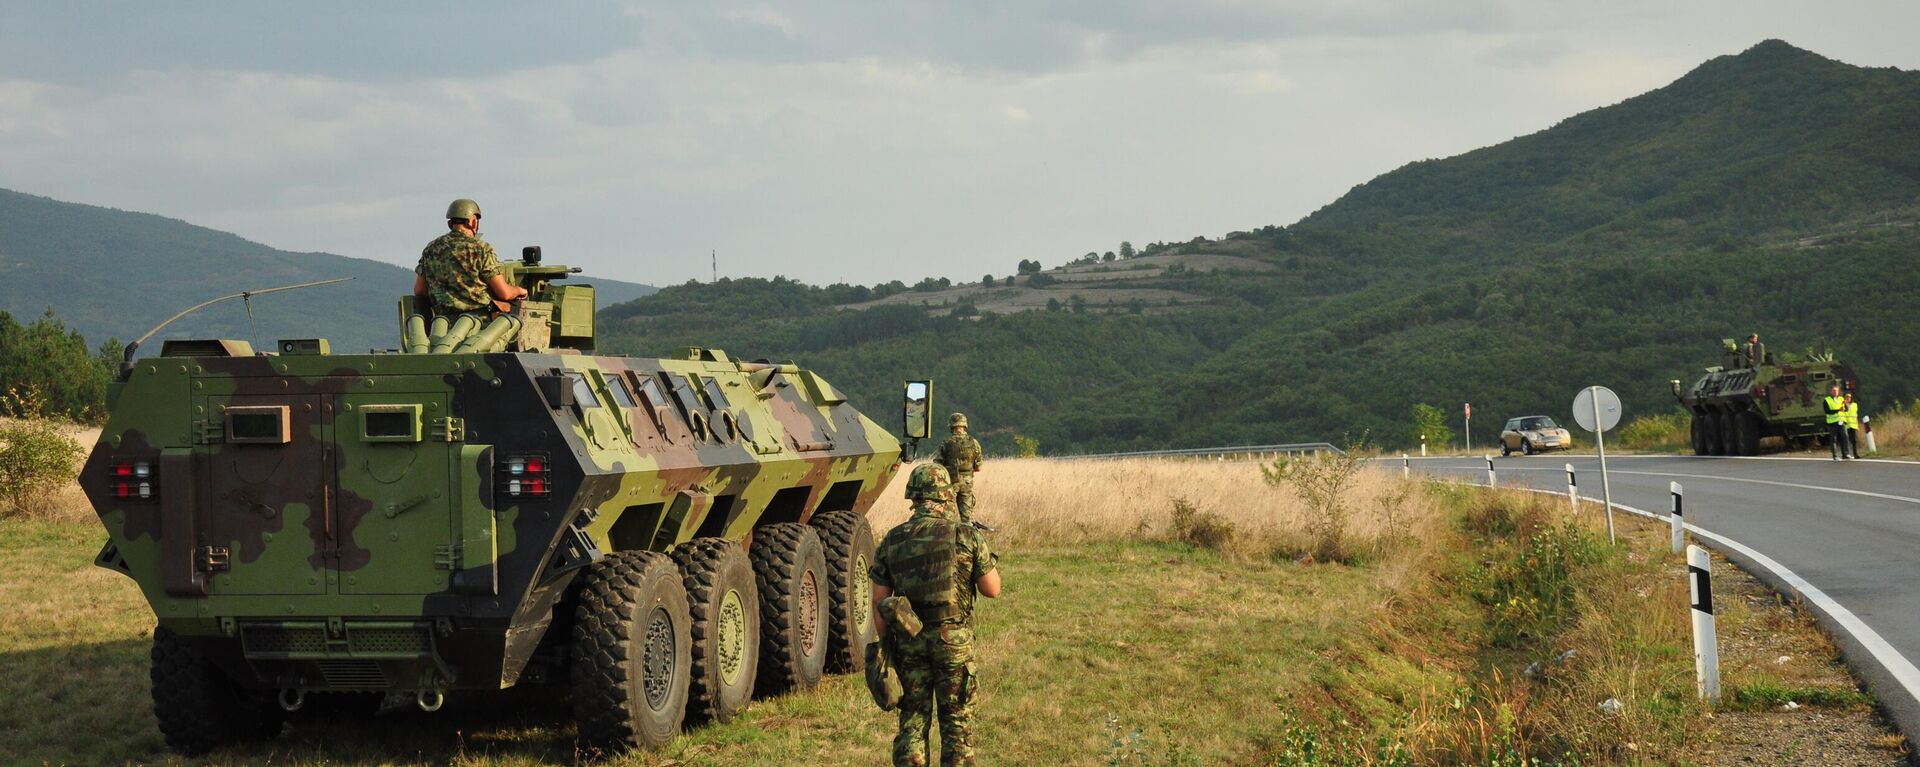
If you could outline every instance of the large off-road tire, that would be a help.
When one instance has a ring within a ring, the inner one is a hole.
[[[1762,427],[1757,414],[1750,412],[1744,412],[1733,415],[1734,429],[1734,442],[1729,452],[1741,456],[1751,456],[1759,454]]]
[[[285,719],[270,695],[244,690],[184,642],[168,627],[155,628],[151,653],[151,677],[154,711],[167,746],[184,755],[198,755],[238,741],[271,739],[282,731]]]
[[[757,684],[761,695],[777,695],[788,691],[812,689],[823,676],[828,646],[829,587],[824,549],[815,529],[791,522],[763,526],[754,531],[750,557],[758,582],[761,603],[762,645]]]
[[[667,555],[642,550],[611,553],[589,567],[582,576],[571,639],[571,699],[580,739],[590,756],[663,745],[680,732],[686,712],[691,659],[690,617],[687,594],[678,569]]]
[[[1723,438],[1725,454],[1729,456],[1738,456],[1743,455],[1742,449],[1743,439],[1743,415],[1739,413],[1728,413],[1723,418]]]
[[[831,673],[849,673],[864,671],[866,645],[877,638],[873,621],[872,587],[868,571],[876,547],[871,525],[865,516],[851,511],[835,511],[816,515],[809,523],[817,530],[825,549],[830,596],[829,605],[829,638],[826,670]]]
[[[1707,454],[1716,456],[1724,455],[1724,419],[1721,413],[1711,412],[1706,415],[1705,426],[1705,433]]]
[[[747,707],[752,698],[759,656],[761,627],[757,581],[744,546],[721,538],[696,538],[675,548],[672,555],[681,573],[688,597],[691,619],[691,667],[687,714],[688,725],[710,722],[727,722]]]
[[[1691,447],[1695,455],[1709,455],[1706,436],[1707,422],[1703,414],[1696,414],[1690,418],[1689,434]]]

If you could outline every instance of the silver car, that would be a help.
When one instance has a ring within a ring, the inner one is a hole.
[[[1501,434],[1501,455],[1507,456],[1515,452],[1532,455],[1539,452],[1568,449],[1572,446],[1569,432],[1559,426],[1550,416],[1534,415],[1510,419],[1505,425]]]

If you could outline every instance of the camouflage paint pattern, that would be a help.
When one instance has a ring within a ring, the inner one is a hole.
[[[96,562],[136,580],[159,619],[241,683],[266,688],[413,690],[500,688],[524,681],[551,681],[566,642],[552,622],[571,616],[563,600],[573,576],[606,552],[633,549],[663,551],[699,535],[747,540],[760,524],[806,521],[818,512],[869,509],[896,470],[901,445],[819,376],[793,365],[734,361],[718,350],[693,349],[664,360],[589,355],[567,348],[481,354],[165,356],[143,359],[109,391],[110,418],[80,477],[110,539]],[[510,495],[510,465],[532,457],[545,463],[546,495]],[[152,498],[136,497],[144,479]]]

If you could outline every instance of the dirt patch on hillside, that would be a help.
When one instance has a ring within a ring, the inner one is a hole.
[[[1279,271],[1276,266],[1261,260],[1218,254],[1193,254],[1189,255],[1160,255],[1108,262],[1062,266],[1044,272],[1054,283],[1039,288],[1032,285],[1030,276],[1017,276],[1013,285],[1006,285],[1003,277],[990,286],[977,282],[957,285],[937,291],[909,291],[866,302],[844,306],[848,309],[861,310],[886,305],[920,306],[935,311],[970,303],[980,311],[1000,314],[1048,309],[1051,300],[1069,308],[1076,295],[1087,311],[1154,314],[1210,301],[1205,296],[1164,287],[1139,284],[1175,275],[1220,271],[1250,273],[1269,273]]]

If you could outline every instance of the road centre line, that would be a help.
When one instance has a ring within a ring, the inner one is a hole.
[[[1772,461],[1831,462],[1831,458],[1792,456],[1706,456],[1675,454],[1609,454],[1610,460],[1657,459]],[[1427,456],[1405,456],[1404,460],[1468,460],[1481,459],[1483,455],[1431,455]],[[1884,464],[1903,465],[1920,465],[1920,460],[1909,460],[1885,458],[1868,458],[1866,465]],[[1532,457],[1543,458],[1569,457],[1574,458],[1597,458],[1596,454],[1563,452],[1565,453],[1540,453]],[[1377,460],[1394,460],[1402,458],[1382,453]]]
[[[1764,554],[1732,539],[1688,523],[1684,527],[1696,535],[1714,542],[1721,547],[1735,551],[1772,573],[1800,596],[1823,611],[1865,648],[1915,702],[1920,702],[1920,669],[1856,615],[1795,572]],[[1667,515],[1654,513],[1615,502],[1613,507],[1655,520],[1666,521]],[[1563,498],[1565,492],[1541,489],[1508,486],[1500,489],[1516,489]],[[1601,499],[1581,495],[1583,500],[1601,504]],[[1486,486],[1475,482],[1461,482],[1476,486]]]

